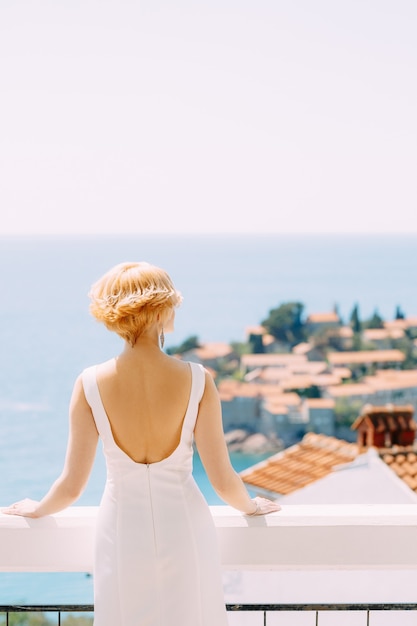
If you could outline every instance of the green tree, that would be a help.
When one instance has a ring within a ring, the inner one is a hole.
[[[269,316],[261,323],[271,335],[280,341],[294,345],[305,339],[305,326],[302,320],[302,314],[305,306],[299,302],[289,302],[282,304],[278,307],[269,311]]]
[[[335,405],[334,411],[336,424],[346,426],[351,426],[358,416],[360,415],[363,404],[361,401],[356,400],[352,400],[345,398],[338,398]]]
[[[365,321],[363,325],[365,328],[374,329],[379,329],[384,327],[384,322],[383,318],[379,315],[379,313],[377,309],[376,308],[373,314],[369,319]]]
[[[252,347],[250,343],[248,342],[231,342],[230,345],[234,353],[237,357],[240,357],[245,354],[251,354],[252,352]]]
[[[8,622],[9,626],[57,626],[56,616],[50,618],[43,612],[14,612],[10,613]],[[93,626],[93,617],[85,615],[78,615],[70,614],[64,617],[63,616],[61,622],[63,626]],[[0,626],[5,626],[6,622],[6,615],[0,617]]]
[[[8,622],[9,626],[52,626],[53,622],[48,619],[46,615],[42,612],[16,612],[9,614],[9,620]]]
[[[62,622],[62,626],[92,626],[93,624],[93,619],[94,618],[85,616],[67,615]]]
[[[288,390],[296,393],[302,398],[321,398],[321,392],[319,387],[315,385],[310,385],[312,386],[301,389],[303,388],[297,388]]]
[[[350,317],[350,325],[352,328],[354,333],[359,333],[361,330],[362,326],[359,315],[359,308],[358,304],[355,304]]]
[[[342,317],[341,317],[338,303],[335,303],[333,307],[333,311],[338,317],[342,324],[343,324],[343,322]]]
[[[405,319],[405,315],[403,311],[399,305],[397,305],[395,313],[395,319],[398,320]]]
[[[361,334],[360,332],[354,332],[353,338],[352,341],[352,350],[355,351],[361,351],[363,348],[363,344]]]
[[[258,334],[253,334],[252,332],[249,336],[248,342],[250,345],[252,349],[252,353],[259,354],[261,354],[265,352],[262,335]]]
[[[405,359],[401,365],[401,369],[407,370],[412,369],[416,369],[417,363],[417,356],[415,352],[413,341],[408,338],[409,337],[405,337],[394,342],[394,347],[400,350],[405,354]]]
[[[167,351],[168,354],[182,354],[190,350],[201,347],[197,336],[189,336],[184,342],[178,346],[168,348]]]

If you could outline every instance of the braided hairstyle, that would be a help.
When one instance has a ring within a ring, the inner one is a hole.
[[[158,319],[163,322],[182,301],[181,295],[175,288],[169,275],[162,269],[146,262],[126,262],[117,265],[111,269],[92,285],[89,295],[91,301],[90,306],[90,312],[97,320],[105,324],[108,330],[115,332],[132,346],[140,335]]]

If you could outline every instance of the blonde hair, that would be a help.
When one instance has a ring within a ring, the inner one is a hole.
[[[108,330],[115,332],[132,346],[140,335],[156,321],[160,319],[162,324],[170,315],[173,309],[181,303],[182,299],[181,295],[175,288],[169,275],[162,269],[145,262],[126,262],[117,265],[111,269],[92,285],[89,295],[91,300],[90,307],[91,314],[99,321],[105,324]]]

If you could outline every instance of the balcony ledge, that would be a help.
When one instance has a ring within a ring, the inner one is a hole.
[[[228,506],[214,506],[210,507],[218,534],[223,567],[227,570],[322,570],[417,569],[417,504],[401,505],[286,505],[281,512],[262,517],[246,517]],[[97,507],[78,507],[74,506],[56,515],[40,519],[30,519],[0,514],[0,572],[47,572],[68,571],[92,572],[94,531]]]

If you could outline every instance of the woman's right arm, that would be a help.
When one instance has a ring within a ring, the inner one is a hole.
[[[231,464],[223,430],[220,398],[212,378],[207,371],[205,389],[200,405],[194,434],[196,446],[201,460],[211,484],[221,499],[231,506],[248,515],[264,514],[280,510],[280,506],[276,503],[264,498],[259,497],[251,499],[243,482]]]
[[[35,518],[55,513],[67,507],[77,500],[85,487],[93,465],[98,439],[98,434],[92,413],[85,397],[81,377],[79,377],[74,386],[70,404],[70,425],[66,456],[63,471],[40,502],[29,499],[25,499],[3,509],[2,512],[13,515],[17,515]]]

